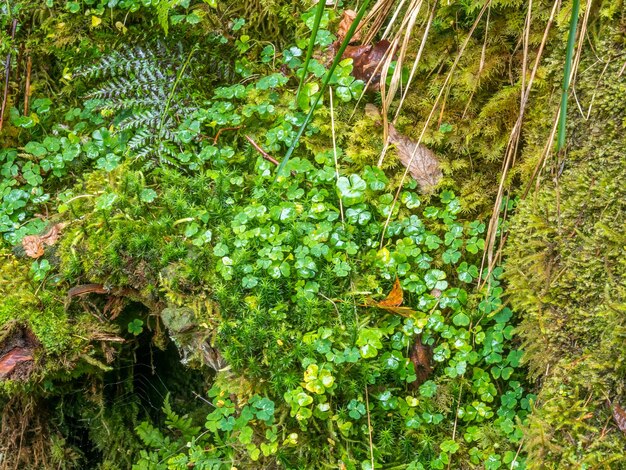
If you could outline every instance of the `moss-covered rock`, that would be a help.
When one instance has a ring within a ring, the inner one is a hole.
[[[610,403],[626,405],[626,274],[624,221],[626,217],[626,177],[624,124],[626,120],[626,86],[619,76],[622,63],[610,60],[623,51],[623,45],[604,43],[593,53],[589,51],[580,66],[580,75],[576,85],[577,100],[584,107],[581,113],[574,102],[569,114],[569,147],[566,154],[551,157],[545,166],[540,181],[540,189],[520,203],[512,223],[506,251],[509,291],[513,305],[524,315],[519,330],[531,376],[538,380],[539,392],[535,410],[526,431],[525,446],[533,468],[626,468],[625,446],[626,437],[613,421]],[[597,53],[606,60],[605,65],[593,67]]]

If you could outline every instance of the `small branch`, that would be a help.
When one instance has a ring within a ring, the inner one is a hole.
[[[27,59],[26,78],[25,90],[24,99],[24,116],[27,116],[29,111],[29,102],[31,91],[31,79],[32,61],[32,57],[29,55]]]
[[[220,135],[221,135],[222,132],[230,130],[236,130],[241,128],[241,126],[237,126],[235,127],[228,127],[219,129],[213,140],[213,145],[216,145]]]
[[[263,158],[269,161],[275,165],[279,165],[279,162],[262,149],[250,136],[246,135],[244,136],[259,153],[260,153]]]
[[[0,110],[0,129],[2,131],[4,119],[3,121],[6,106],[8,98],[8,93],[10,74],[11,54],[10,50],[6,57],[5,68],[5,86],[4,90],[2,106]],[[11,40],[14,40],[18,21],[14,19],[12,24],[11,35]]]
[[[67,298],[70,299],[76,296],[80,296],[91,293],[100,294],[108,294],[110,291],[101,284],[97,284],[86,284],[73,287],[68,291]]]
[[[371,463],[371,468],[374,469],[375,467],[373,449],[373,445],[372,430],[370,413],[369,404],[369,398],[367,386],[365,386],[365,390],[366,406],[368,426],[369,442],[370,457]]]

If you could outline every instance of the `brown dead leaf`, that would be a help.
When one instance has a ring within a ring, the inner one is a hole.
[[[389,143],[393,144],[396,148],[398,156],[403,166],[408,167],[411,175],[418,183],[422,191],[427,191],[438,183],[442,177],[442,173],[439,161],[435,153],[422,144],[419,145],[409,138],[399,133],[392,124],[389,124]]]
[[[425,192],[437,184],[442,179],[442,173],[439,160],[435,153],[422,144],[417,145],[415,141],[397,131],[393,124],[389,123],[389,131],[388,142],[396,148],[399,159],[404,167],[409,167],[409,172],[414,179],[419,183],[421,191]],[[382,118],[378,109],[375,105],[368,103],[365,107],[366,116],[382,125]]]
[[[380,81],[382,66],[379,66],[390,46],[389,41],[383,40],[373,45],[368,45],[348,46],[342,56],[342,59],[353,58],[353,67],[352,74],[356,79],[361,80],[367,84],[369,83],[368,90],[371,91],[378,89]]]
[[[32,258],[38,258],[43,255],[45,246],[51,246],[56,243],[65,224],[63,223],[53,225],[44,235],[30,235],[23,238],[22,245],[26,255]]]
[[[409,307],[401,306],[403,302],[403,291],[399,280],[397,277],[392,289],[386,298],[381,301],[377,301],[370,299],[366,300],[366,305],[369,306],[380,308],[389,312],[401,315],[406,317],[410,317],[417,312]]]
[[[397,307],[401,305],[403,301],[403,291],[400,282],[398,278],[396,280],[391,291],[386,298],[378,303],[378,307]]]
[[[17,365],[23,362],[31,361],[33,360],[32,351],[31,349],[22,347],[15,347],[9,351],[0,358],[0,378],[4,378],[13,372]]]
[[[418,387],[427,380],[432,370],[431,364],[432,362],[432,351],[430,346],[422,344],[421,335],[416,335],[410,354],[410,359],[414,366],[417,379],[410,384],[414,388]]]
[[[40,237],[35,235],[25,236],[22,240],[22,246],[27,256],[33,258],[38,258],[44,255],[44,245]]]
[[[348,9],[343,12],[342,18],[338,26],[337,32],[337,36],[340,42],[343,41],[357,14],[354,10]],[[357,29],[352,37],[350,42],[360,42],[361,38],[361,31],[358,27]]]
[[[52,226],[46,234],[42,235],[41,238],[44,244],[51,246],[57,241],[63,228],[65,227],[66,223],[59,223]]]
[[[616,402],[612,407],[613,416],[616,423],[617,423],[618,427],[622,432],[626,433],[626,411],[622,408]]]
[[[15,321],[4,324],[2,332],[0,330],[0,380],[16,380],[20,381],[27,380],[33,370],[35,353],[40,344],[36,337],[29,328]]]

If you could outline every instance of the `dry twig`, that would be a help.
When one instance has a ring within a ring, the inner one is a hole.
[[[30,98],[31,92],[31,81],[32,61],[32,57],[29,55],[27,59],[26,78],[25,90],[24,97],[24,116],[28,115],[29,111]]]
[[[269,161],[275,165],[279,165],[279,162],[262,149],[250,136],[246,135],[245,136],[245,137],[251,144],[261,155],[262,157],[268,161]]]

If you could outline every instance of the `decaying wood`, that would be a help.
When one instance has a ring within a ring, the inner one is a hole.
[[[111,291],[107,289],[101,284],[85,284],[83,285],[75,286],[69,290],[67,295],[68,299],[78,296],[80,296],[92,293],[99,294],[107,294]]]
[[[68,291],[64,307],[68,308],[74,297],[78,297],[89,294],[108,295],[114,298],[120,298],[143,304],[150,310],[155,312],[159,312],[165,307],[162,302],[148,298],[136,289],[129,287],[116,287],[110,288],[101,284],[94,283],[81,285],[70,288]],[[114,319],[121,311],[123,307],[119,302],[109,299],[104,308],[104,313],[110,313],[110,319]]]
[[[127,303],[126,299],[122,297],[110,296],[103,310],[103,314],[109,318],[109,320],[114,320],[120,315]]]
[[[107,342],[124,343],[125,339],[115,335],[107,333],[99,332],[98,333],[92,334],[90,338],[93,340]]]

